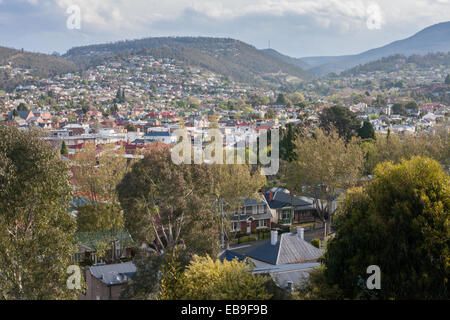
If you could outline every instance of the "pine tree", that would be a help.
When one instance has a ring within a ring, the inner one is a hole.
[[[68,155],[69,153],[68,149],[66,145],[65,141],[63,141],[62,144],[60,151],[61,155]]]
[[[281,159],[285,160],[286,161],[291,162],[297,158],[297,154],[295,152],[295,143],[296,135],[292,126],[292,124],[288,124],[287,126],[287,130],[280,142],[280,153]]]
[[[116,94],[116,102],[121,103],[122,99],[122,91],[120,87],[119,87]]]

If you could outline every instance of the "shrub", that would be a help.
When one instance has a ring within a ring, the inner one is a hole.
[[[248,271],[249,267],[246,262],[239,262],[236,260],[230,262],[226,261],[214,260],[209,257],[201,257],[195,256],[184,272],[182,283],[184,294],[183,299],[194,300],[255,300],[265,300],[270,299],[272,295],[266,290],[265,285],[269,278],[264,276],[256,275]],[[171,287],[167,289],[177,289],[177,287]],[[179,286],[179,282],[175,285]]]
[[[242,243],[255,241],[256,239],[255,237],[247,236],[246,237],[242,237],[234,240],[233,242],[236,244]]]
[[[312,245],[317,248],[320,248],[321,243],[320,239],[312,239],[311,241],[311,245]]]

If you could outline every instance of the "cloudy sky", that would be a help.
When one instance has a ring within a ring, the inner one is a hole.
[[[182,0],[0,0],[0,46],[22,48],[26,50],[50,53],[56,51],[62,53],[73,46],[157,36],[207,36],[235,38],[251,44],[259,48],[267,48],[270,40],[270,47],[283,53],[296,57],[323,55],[336,55],[357,53],[410,36],[428,26],[439,22],[450,21],[450,0]]]

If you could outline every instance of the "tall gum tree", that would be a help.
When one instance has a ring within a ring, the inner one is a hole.
[[[42,140],[36,131],[23,132],[11,127],[0,126],[0,291],[0,298],[7,299],[74,299],[79,292],[68,289],[66,283],[68,276],[66,272],[74,252],[73,237],[76,228],[75,221],[67,210],[71,196],[71,187],[69,179],[69,168],[60,158],[60,153]]]
[[[364,157],[360,145],[360,140],[357,138],[352,138],[347,143],[346,138],[342,137],[334,130],[327,132],[321,129],[317,129],[311,133],[304,133],[297,138],[295,151],[297,155],[297,159],[286,165],[285,175],[284,180],[288,189],[295,193],[309,195],[312,199],[317,213],[317,217],[327,226],[324,231],[326,236],[329,231],[332,218],[336,211],[336,207],[333,204],[339,194],[339,190],[344,190],[357,184],[360,180],[364,162]]]

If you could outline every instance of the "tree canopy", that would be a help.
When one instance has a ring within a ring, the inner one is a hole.
[[[378,265],[381,270],[381,289],[371,295],[383,299],[448,299],[449,253],[450,237],[449,233],[450,211],[450,199],[449,178],[441,168],[440,164],[428,158],[416,157],[410,160],[403,160],[398,164],[387,162],[378,165],[374,172],[375,177],[368,187],[352,189],[346,197],[335,222],[336,236],[329,242],[323,262],[325,266],[325,278],[328,283],[337,284],[347,298],[365,297],[368,293],[358,284],[361,278],[367,279],[366,268],[371,265]]]
[[[375,131],[373,126],[370,121],[366,121],[368,120],[364,121],[363,126],[359,129],[358,130],[358,134],[361,139],[375,139]]]
[[[319,117],[320,121],[320,127],[328,131],[329,131],[333,128],[336,128],[340,136],[346,138],[344,139],[350,140],[352,136],[354,136],[360,127],[360,123],[357,119],[355,114],[347,108],[340,106],[332,106],[334,107],[325,108],[322,112]]]
[[[217,259],[213,259],[208,256],[205,257],[195,256],[183,273],[178,273],[176,278],[170,277],[175,281],[169,282],[168,276],[165,279],[166,286],[163,286],[162,296],[168,298],[173,298],[189,300],[265,300],[270,299],[271,295],[266,290],[265,284],[268,280],[266,277],[253,274],[248,270],[252,268],[244,261],[239,263],[237,260],[229,261],[224,260],[223,262]],[[176,265],[171,268],[177,270]]]
[[[67,210],[71,196],[71,188],[69,180],[69,170],[66,164],[60,160],[60,155],[41,139],[35,131],[20,131],[13,127],[0,126],[0,291],[0,297],[4,299],[67,299],[76,298],[77,292],[66,287],[67,267],[71,264],[75,227],[75,221]]]
[[[296,140],[296,148],[295,150],[298,155],[297,159],[288,164],[284,179],[289,190],[301,193],[305,192],[311,196],[314,200],[314,205],[321,221],[326,222],[331,219],[335,211],[332,207],[332,201],[335,200],[339,193],[339,189],[344,189],[355,185],[359,180],[361,176],[364,162],[363,152],[360,147],[358,139],[354,138],[348,142],[335,131],[327,132],[321,129],[317,129],[311,134],[304,134]]]
[[[219,231],[217,227],[217,217],[212,212],[211,183],[211,167],[205,164],[199,165],[174,164],[169,150],[155,148],[140,161],[136,162],[117,187],[120,202],[124,210],[125,225],[135,241],[151,244],[155,239],[159,251],[163,251],[184,242],[188,248],[197,253],[207,253],[216,254],[219,247]]]

